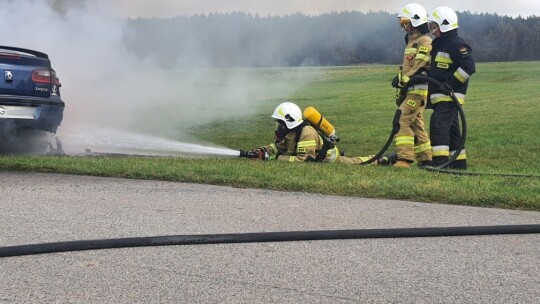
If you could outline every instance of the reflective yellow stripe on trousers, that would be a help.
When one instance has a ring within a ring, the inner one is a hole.
[[[415,146],[415,153],[418,154],[426,151],[431,150],[431,142],[427,142],[421,145]]]
[[[433,146],[432,149],[432,156],[434,157],[445,156],[449,156],[450,154],[449,150],[449,146],[445,145],[441,145],[439,146]]]
[[[403,145],[413,145],[414,147],[414,137],[412,136],[396,136],[395,138],[395,142],[396,146]]]

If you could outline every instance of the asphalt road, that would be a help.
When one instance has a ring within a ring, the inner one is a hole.
[[[517,235],[349,240],[153,247],[72,252],[0,258],[0,303],[540,303],[540,234]],[[311,230],[540,224],[540,213],[447,205],[246,189],[181,183],[36,173],[0,172],[0,246],[62,241],[165,235]]]

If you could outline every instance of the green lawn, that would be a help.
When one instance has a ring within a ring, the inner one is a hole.
[[[362,197],[371,197],[518,209],[540,210],[540,95],[536,91],[540,83],[540,62],[514,62],[509,63],[482,63],[477,65],[477,72],[472,78],[464,109],[467,116],[468,129],[466,149],[469,161],[469,172],[533,175],[538,177],[507,177],[491,175],[473,176],[460,176],[428,172],[419,169],[401,170],[388,167],[369,167],[334,164],[293,164],[278,162],[258,162],[245,159],[192,158],[64,157],[0,156],[0,170],[24,170],[179,181],[292,191],[300,191]],[[231,118],[190,128],[189,134],[196,138],[234,149],[247,149],[269,143],[272,139],[274,123],[270,118],[273,108],[285,98],[303,107],[313,105],[336,127],[338,134],[342,139],[339,145],[350,156],[374,154],[383,146],[389,134],[395,106],[390,82],[396,71],[396,67],[380,66],[358,67],[263,69],[250,71],[255,75],[260,75],[269,86],[253,102],[254,114],[237,119]],[[272,86],[273,75],[295,75],[287,81],[297,90],[279,90],[280,85]],[[427,126],[432,111],[426,110]],[[180,125],[178,121],[171,121],[170,125]]]

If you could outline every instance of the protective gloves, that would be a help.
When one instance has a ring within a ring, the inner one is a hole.
[[[260,160],[268,160],[269,158],[269,154],[266,152],[267,151],[261,148],[256,149],[250,150],[252,151],[258,156],[253,158],[253,159]]]
[[[422,83],[424,81],[419,80],[417,76],[419,75],[414,74],[416,75],[411,76],[407,84],[407,86],[411,87],[412,86]]]
[[[398,85],[400,81],[400,74],[397,75],[392,79],[391,86],[395,88],[398,88]]]

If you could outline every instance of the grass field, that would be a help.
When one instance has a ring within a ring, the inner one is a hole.
[[[242,187],[311,192],[349,196],[400,199],[415,201],[533,210],[540,210],[540,95],[536,91],[540,86],[540,62],[514,62],[510,63],[482,63],[477,65],[477,72],[472,78],[464,109],[467,116],[468,129],[466,149],[469,161],[469,172],[533,175],[538,177],[507,177],[490,175],[472,176],[452,175],[428,172],[416,168],[401,170],[388,167],[369,167],[314,163],[292,164],[281,162],[260,162],[243,159],[204,158],[88,157],[0,156],[0,169],[68,173],[204,183]],[[286,98],[303,107],[313,105],[332,122],[342,139],[339,145],[350,156],[363,156],[376,153],[385,142],[391,129],[391,122],[395,108],[390,80],[395,75],[395,67],[379,66],[361,66],[357,67],[266,69],[259,70],[270,82],[273,73],[303,75],[291,78],[290,84],[299,88],[282,96],[278,89],[261,95],[260,99],[254,101],[256,113],[242,119],[229,119],[198,126],[189,130],[190,135],[205,141],[236,149],[247,149],[269,143],[273,137],[274,122],[269,117],[275,106]],[[427,126],[432,111],[426,110]]]

